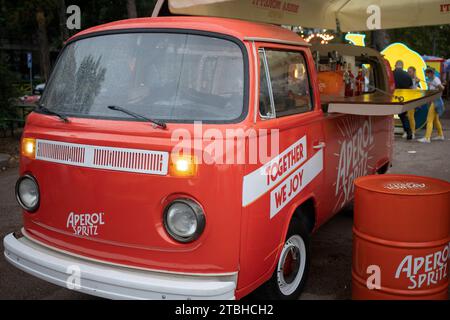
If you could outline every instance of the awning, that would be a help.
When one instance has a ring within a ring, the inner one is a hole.
[[[285,25],[290,25],[326,29],[338,29],[338,23],[341,31],[360,31],[373,29],[374,20],[379,15],[380,29],[386,29],[419,26],[450,24],[450,2],[441,0],[168,0],[171,13],[186,15],[196,15],[235,18]]]

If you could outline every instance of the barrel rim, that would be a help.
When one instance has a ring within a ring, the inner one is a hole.
[[[385,174],[383,175],[371,175],[363,176],[356,178],[354,182],[355,186],[364,190],[370,191],[382,194],[385,194],[397,196],[427,196],[440,195],[450,193],[450,182],[432,177],[427,177],[415,175],[407,174]],[[377,189],[369,186],[361,185],[362,182],[369,180],[384,179],[389,177],[394,179],[397,178],[409,178],[413,179],[416,178],[425,179],[430,181],[434,181],[440,184],[445,184],[448,186],[447,190],[428,192],[427,193],[421,192],[416,192],[402,193],[398,192],[386,191],[381,189]]]
[[[450,237],[442,239],[428,241],[418,242],[397,241],[395,240],[383,239],[376,236],[371,235],[359,230],[354,226],[353,226],[352,230],[355,236],[363,240],[377,244],[382,246],[406,249],[419,249],[434,248],[449,245],[450,243]]]

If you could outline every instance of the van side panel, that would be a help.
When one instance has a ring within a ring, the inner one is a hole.
[[[373,174],[384,165],[392,161],[393,137],[393,116],[377,116],[371,117],[340,114],[328,114],[324,119],[323,125],[326,143],[325,180],[323,187],[327,197],[321,200],[324,214],[318,216],[316,228],[325,222],[353,199],[354,189],[353,181],[360,176]]]

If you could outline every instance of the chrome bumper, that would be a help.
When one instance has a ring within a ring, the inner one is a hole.
[[[237,274],[218,276],[183,275],[134,269],[92,261],[62,253],[50,249],[24,237],[17,239],[12,233],[4,238],[5,257],[12,264],[18,268],[32,275],[57,285],[88,294],[111,299],[171,299],[175,300],[192,299],[218,299],[223,300],[234,299],[237,278]]]

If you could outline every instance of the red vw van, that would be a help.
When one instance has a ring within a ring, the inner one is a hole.
[[[4,238],[5,255],[8,261],[21,270],[52,283],[101,297],[124,299],[239,299],[255,290],[262,298],[297,299],[305,283],[310,259],[309,240],[312,233],[353,198],[353,180],[358,176],[385,172],[392,160],[393,125],[392,114],[423,103],[426,95],[417,91],[408,99],[395,102],[399,92],[389,93],[388,72],[380,55],[372,50],[342,53],[351,57],[355,65],[368,64],[371,70],[370,81],[375,89],[360,97],[342,98],[320,95],[316,71],[328,62],[326,45],[315,51],[314,59],[309,45],[294,33],[276,26],[222,18],[194,17],[160,17],[114,22],[81,32],[68,41],[61,53],[39,106],[28,118],[23,135],[20,174],[16,187],[17,200],[23,208],[24,228]]]

